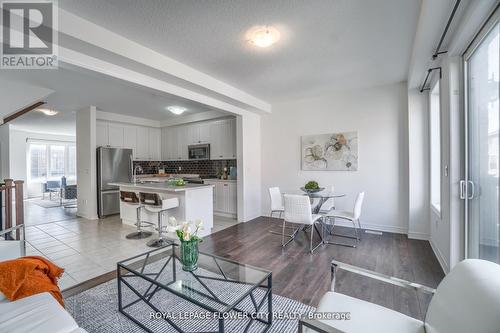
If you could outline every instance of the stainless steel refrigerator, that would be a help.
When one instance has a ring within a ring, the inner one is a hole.
[[[109,183],[116,182],[130,182],[132,173],[132,149],[128,149],[105,147],[99,147],[97,150],[97,169],[98,215],[100,218],[106,216],[120,213],[120,201],[119,188],[116,186],[109,185]]]

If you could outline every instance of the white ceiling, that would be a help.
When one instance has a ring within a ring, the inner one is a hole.
[[[335,89],[345,89],[406,81],[412,44],[419,14],[421,0],[309,0],[238,1],[230,0],[207,1],[189,0],[176,1],[154,0],[66,0],[58,2],[61,7],[88,20],[235,86],[270,102],[310,95]],[[274,25],[282,32],[282,41],[269,49],[254,49],[244,39],[245,30],[255,25]]]
[[[93,72],[61,67],[57,70],[3,71],[0,81],[0,90],[3,86],[15,84],[44,87],[56,91],[43,101],[47,102],[46,107],[60,111],[57,116],[46,116],[38,112],[30,112],[15,120],[11,123],[16,129],[44,133],[49,133],[71,135],[75,135],[75,115],[77,111],[93,105],[102,111],[144,118],[157,121],[164,121],[177,116],[164,109],[170,105],[180,105],[189,109],[182,116],[214,110],[202,104],[180,98],[176,96],[161,93]]]

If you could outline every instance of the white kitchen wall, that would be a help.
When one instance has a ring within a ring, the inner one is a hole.
[[[317,180],[321,186],[334,185],[337,192],[346,194],[345,198],[336,199],[337,209],[352,210],[357,192],[366,191],[363,213],[361,220],[364,227],[378,230],[404,233],[408,232],[408,157],[407,87],[405,83],[398,84],[331,93],[304,100],[292,100],[288,102],[273,105],[273,114],[261,116],[262,168],[262,202],[263,214],[269,215],[269,202],[268,187],[279,186],[283,192],[297,192],[308,180]],[[349,131],[358,131],[359,141],[359,170],[354,172],[336,171],[300,171],[300,136],[305,135]]]

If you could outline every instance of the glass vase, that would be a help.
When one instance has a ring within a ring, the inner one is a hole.
[[[182,269],[185,271],[193,271],[197,269],[197,265],[199,253],[198,246],[198,240],[191,240],[189,241],[181,241],[181,253]]]

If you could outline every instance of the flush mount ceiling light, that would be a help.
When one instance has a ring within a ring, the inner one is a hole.
[[[177,106],[168,106],[166,109],[174,114],[179,115],[180,115],[186,111],[187,109],[185,107]]]
[[[271,26],[257,26],[248,30],[246,34],[246,38],[248,42],[258,47],[262,48],[266,48],[274,44],[279,41],[280,37],[279,31],[275,28]]]
[[[59,112],[55,110],[51,109],[41,108],[42,109],[37,109],[37,111],[42,113],[46,115],[47,116],[53,116],[58,114]]]

